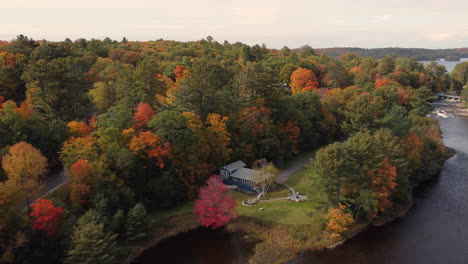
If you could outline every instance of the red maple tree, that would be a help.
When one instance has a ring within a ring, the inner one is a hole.
[[[184,65],[177,65],[174,69],[173,71],[175,76],[176,81],[179,82],[188,76],[189,71],[188,70]]]
[[[376,88],[379,88],[389,84],[389,80],[385,79],[382,79],[380,78],[376,80],[375,83]]]
[[[71,189],[70,193],[71,199],[74,203],[85,203],[89,202],[88,197],[92,190],[92,186],[89,184],[90,180],[90,173],[91,165],[88,160],[81,158],[71,166],[71,172],[73,176],[72,180]]]
[[[200,199],[195,202],[195,213],[199,215],[201,224],[204,227],[210,227],[213,229],[223,226],[232,219],[237,217],[236,211],[235,209],[237,205],[233,197],[229,194],[229,190],[223,182],[219,175],[212,175],[208,180],[205,186],[200,189],[199,195]]]
[[[140,128],[146,127],[148,121],[153,117],[154,113],[153,109],[148,104],[144,103],[139,103],[137,107],[135,108],[134,119],[133,117],[134,124],[133,129],[137,130]]]
[[[60,219],[59,215],[63,212],[63,208],[55,206],[50,200],[38,198],[32,205],[32,211],[29,216],[36,217],[32,225],[32,229],[45,231],[47,236],[53,236],[57,229],[57,223]]]

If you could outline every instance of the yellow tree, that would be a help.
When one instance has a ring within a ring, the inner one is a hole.
[[[47,159],[42,155],[40,151],[28,143],[22,141],[10,147],[10,148],[7,154],[4,155],[2,159],[2,167],[8,176],[8,180],[20,188],[20,191],[25,192],[28,206],[31,198],[37,195],[42,187],[41,183],[41,179],[46,169],[47,163]]]
[[[82,121],[72,121],[67,124],[67,128],[68,127],[70,133],[74,136],[81,137],[85,137],[90,135],[92,131],[92,127],[86,123]]]
[[[327,221],[328,219],[327,225],[327,229],[332,232],[330,237],[338,237],[343,233],[348,230],[349,226],[354,223],[354,220],[350,213],[347,210],[346,206],[339,203],[337,207],[331,208],[328,210],[328,214],[326,216]]]
[[[66,169],[71,168],[72,164],[79,160],[80,158],[87,159],[92,161],[97,158],[98,154],[98,149],[97,145],[96,138],[91,136],[83,137],[75,137],[73,136],[64,142],[60,154],[60,158]]]
[[[207,117],[205,124],[204,132],[204,136],[209,147],[208,157],[207,161],[213,165],[217,167],[221,165],[228,160],[232,149],[229,148],[230,138],[230,134],[228,131],[227,124],[228,118],[215,113],[210,113]]]

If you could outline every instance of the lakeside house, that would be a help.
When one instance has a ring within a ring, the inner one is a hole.
[[[246,165],[243,161],[239,160],[238,161],[231,163],[219,168],[220,174],[224,181],[226,185],[236,185],[237,189],[251,193],[254,192],[259,192],[259,187],[262,182],[270,178],[271,174],[262,172],[262,171],[251,169],[246,167]]]

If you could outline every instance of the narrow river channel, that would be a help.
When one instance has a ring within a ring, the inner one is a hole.
[[[468,263],[468,119],[461,118],[439,119],[443,134],[443,139],[446,146],[456,149],[457,153],[446,162],[439,177],[428,183],[418,190],[415,196],[414,206],[405,217],[384,226],[371,228],[363,232],[336,249],[319,253],[313,252],[305,253],[291,260],[288,264],[414,264],[422,263],[427,264],[459,264]],[[159,245],[146,251],[135,263],[148,264],[156,263],[219,264],[245,264],[249,249],[241,244],[238,235],[226,233],[222,231],[212,232],[199,229],[164,241]]]

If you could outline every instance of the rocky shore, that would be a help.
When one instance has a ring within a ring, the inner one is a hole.
[[[468,117],[468,108],[465,108],[464,103],[458,102],[450,102],[439,100],[433,102],[434,110],[443,110],[455,116],[459,116]]]

